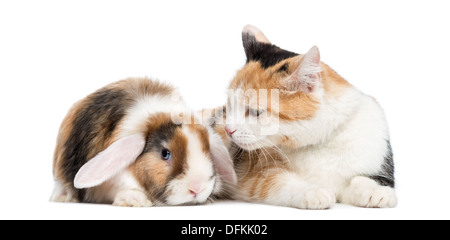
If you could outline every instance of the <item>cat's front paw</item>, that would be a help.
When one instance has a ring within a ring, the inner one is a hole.
[[[113,203],[114,206],[129,207],[150,207],[153,205],[152,203],[143,192],[136,190],[123,190],[125,191],[120,191],[116,196]]]
[[[390,187],[386,186],[382,186],[378,185],[375,181],[366,177],[359,176],[354,178],[351,182],[350,186],[347,191],[343,192],[345,193],[343,200],[344,203],[349,203],[353,205],[361,207],[376,208],[391,208],[397,206],[397,197],[394,189]]]
[[[305,191],[302,197],[298,203],[298,207],[302,209],[328,209],[332,207],[336,202],[336,198],[334,193],[328,189],[319,187],[314,187]]]
[[[377,186],[377,187],[365,189],[355,195],[354,203],[356,206],[372,208],[391,208],[396,206],[397,202],[397,198],[394,189],[386,186]]]

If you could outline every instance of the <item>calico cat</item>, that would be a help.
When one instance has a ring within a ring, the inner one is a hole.
[[[318,48],[314,47],[303,55],[284,50],[272,44],[262,32],[254,26],[247,25],[242,32],[243,43],[247,60],[246,65],[238,71],[231,83],[228,99],[225,131],[234,148],[234,160],[238,178],[238,198],[248,201],[307,209],[328,209],[338,202],[363,207],[394,207],[397,203],[395,189],[393,156],[384,112],[375,99],[362,93],[325,64],[321,62]],[[262,101],[260,93],[250,97],[235,92],[245,93],[251,90],[258,93],[276,90],[279,96],[267,94],[268,100]],[[276,126],[276,130],[269,133],[263,130],[265,126]],[[269,103],[275,100],[279,101],[276,107]]]

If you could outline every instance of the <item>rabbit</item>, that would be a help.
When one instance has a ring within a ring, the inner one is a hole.
[[[107,85],[74,104],[63,121],[58,134],[53,163],[53,173],[55,181],[55,187],[50,200],[57,202],[81,202],[111,204],[116,206],[145,207],[167,205],[183,205],[200,204],[225,195],[227,189],[236,184],[237,179],[229,153],[221,137],[207,124],[196,124],[197,119],[189,114],[190,109],[186,105],[174,87],[146,78],[130,78]]]

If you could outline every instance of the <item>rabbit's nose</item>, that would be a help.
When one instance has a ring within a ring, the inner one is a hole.
[[[194,194],[194,198],[196,198],[198,193],[199,193],[203,190],[204,186],[204,184],[200,181],[194,181],[189,184],[189,191],[193,196]]]

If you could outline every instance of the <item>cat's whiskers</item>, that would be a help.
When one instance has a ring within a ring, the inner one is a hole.
[[[277,156],[274,157],[267,148],[263,148],[263,150],[267,152],[272,159],[272,160],[274,163],[277,170],[278,175],[281,172],[277,162],[278,160],[277,161]],[[286,158],[284,157],[288,158],[287,157],[282,151],[281,153],[281,150],[271,147],[270,148],[274,150],[275,150],[277,154],[282,156],[280,157]],[[267,139],[266,140],[270,143],[275,147],[277,146],[273,144],[274,143]]]
[[[271,146],[272,144],[271,148],[278,152],[278,153],[282,155],[282,156],[285,160],[289,161],[289,159],[287,155],[275,144],[270,140],[268,139],[264,139],[269,143],[270,143]]]
[[[234,145],[231,147],[235,148],[233,155],[233,159],[241,159],[244,155],[244,151],[239,151],[240,148]]]
[[[278,166],[277,161],[272,155],[266,148],[262,148],[262,150],[267,152],[267,154],[271,157],[273,162],[274,162],[275,166],[276,170],[277,168],[277,173],[280,174],[280,168]]]
[[[262,163],[257,150],[261,148],[260,147],[256,142],[252,143],[250,144],[252,145],[250,145],[252,149],[256,149],[254,150],[252,151],[255,151],[256,156],[256,160],[258,161],[260,165],[260,169],[264,169],[264,165]],[[256,148],[255,147],[256,145]]]
[[[260,152],[264,155],[266,162],[265,167],[263,167],[260,156],[260,154],[258,154],[258,159],[260,163],[261,169],[263,169],[263,171],[268,171],[269,162],[265,153],[264,152],[264,148],[260,147],[262,146],[260,145],[256,142],[253,144],[256,145],[257,149],[258,149],[262,150]],[[264,172],[263,172],[264,174],[266,173]]]
[[[248,150],[249,154],[249,160],[251,160],[247,162],[249,162],[248,167],[245,174],[246,175],[250,172],[251,168],[251,167],[253,160],[251,152],[251,150]],[[247,144],[245,144],[247,148],[248,149],[249,149],[249,145]]]

